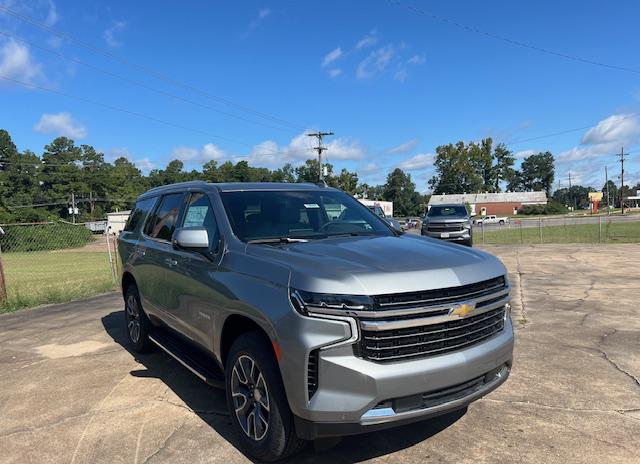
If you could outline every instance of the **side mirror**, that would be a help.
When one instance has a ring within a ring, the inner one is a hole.
[[[173,235],[172,244],[176,248],[198,251],[207,250],[209,247],[209,235],[207,229],[200,227],[194,227],[190,228],[180,228],[176,229]]]

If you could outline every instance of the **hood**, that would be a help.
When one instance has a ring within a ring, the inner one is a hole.
[[[397,237],[346,237],[274,246],[266,245],[248,245],[246,249],[247,254],[290,266],[292,287],[317,293],[360,294],[371,295],[425,290],[469,284],[506,274],[505,268],[499,260],[485,252],[416,235],[405,234]]]

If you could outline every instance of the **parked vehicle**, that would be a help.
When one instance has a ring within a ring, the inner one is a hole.
[[[425,419],[463,408],[502,384],[510,374],[514,334],[510,317],[510,286],[504,265],[496,258],[479,250],[469,250],[397,231],[349,195],[332,188],[303,184],[214,184],[191,182],[155,188],[141,195],[118,241],[126,332],[135,351],[146,351],[157,345],[206,382],[225,389],[231,421],[244,451],[256,459],[273,461],[295,453],[308,440],[373,431]]]
[[[383,209],[378,205],[366,206],[373,212],[380,217],[391,226],[395,228],[396,230],[401,231],[403,230],[402,226],[399,221],[392,217],[387,217]]]
[[[495,215],[486,215],[478,218],[474,219],[473,224],[496,224],[503,225],[509,222],[509,217],[499,217]]]
[[[423,220],[421,228],[421,235],[459,243],[468,246],[472,246],[473,240],[473,234],[470,216],[464,204],[444,204],[440,205],[432,205]]]

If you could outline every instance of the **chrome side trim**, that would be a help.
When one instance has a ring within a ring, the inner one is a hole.
[[[461,319],[458,315],[441,315],[439,316],[423,317],[419,318],[393,321],[377,320],[361,320],[360,325],[363,330],[372,331],[379,331],[399,329],[436,324]],[[467,317],[476,316],[501,307],[507,304],[510,300],[510,295],[493,303],[473,311],[472,315]]]
[[[149,339],[154,343],[160,348],[168,354],[203,381],[207,382],[207,378],[187,364],[179,357],[170,350],[164,346],[150,335],[149,334]]]

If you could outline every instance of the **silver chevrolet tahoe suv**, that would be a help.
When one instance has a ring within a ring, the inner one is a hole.
[[[351,196],[336,189],[308,184],[244,183],[217,184],[190,182],[152,189],[140,196],[118,241],[127,334],[134,349],[142,352],[158,346],[207,383],[225,389],[228,407],[243,450],[256,459],[274,461],[296,452],[309,440],[373,431],[425,419],[460,409],[504,383],[510,372],[514,339],[510,313],[510,286],[504,265],[490,254],[395,230]]]
[[[441,204],[431,206],[423,220],[421,231],[421,235],[462,244],[468,246],[472,246],[473,242],[473,231],[470,216],[464,204]]]

